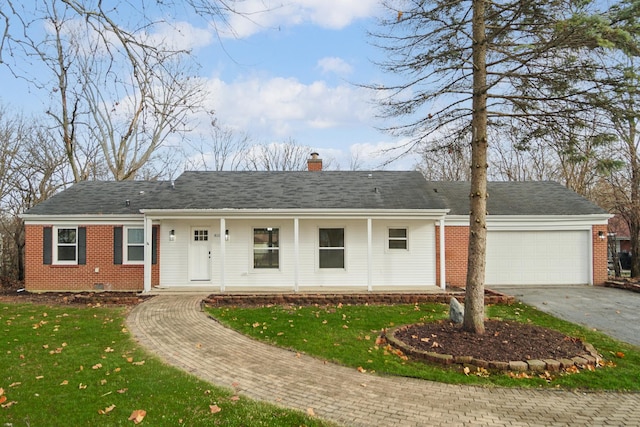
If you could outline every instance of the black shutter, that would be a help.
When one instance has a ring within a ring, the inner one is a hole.
[[[52,265],[52,227],[43,227],[43,265]]]
[[[152,264],[157,264],[157,247],[158,231],[158,227],[152,227],[152,245],[151,243],[152,249]]]
[[[114,253],[114,264],[122,264],[123,260],[122,254],[123,246],[123,227],[114,227],[113,251]]]
[[[78,265],[86,265],[86,227],[78,227],[78,231],[77,235],[78,239]]]

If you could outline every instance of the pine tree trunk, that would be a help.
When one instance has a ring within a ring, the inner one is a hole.
[[[484,334],[484,288],[486,257],[487,171],[487,105],[487,80],[486,59],[487,51],[485,27],[485,0],[473,0],[473,67],[472,134],[472,151],[470,205],[470,231],[468,251],[468,266],[466,282],[465,308],[463,326],[463,330],[479,334]]]

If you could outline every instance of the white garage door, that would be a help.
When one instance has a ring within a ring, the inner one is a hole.
[[[589,284],[589,231],[489,231],[487,238],[487,253],[486,284],[491,285],[530,284],[534,285],[573,284]]]

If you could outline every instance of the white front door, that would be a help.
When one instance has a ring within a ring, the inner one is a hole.
[[[192,227],[191,234],[189,257],[190,277],[191,281],[210,281],[211,277],[211,244],[210,240],[211,234],[209,228],[196,227]]]

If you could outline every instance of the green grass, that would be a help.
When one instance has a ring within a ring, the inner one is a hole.
[[[450,367],[406,360],[396,355],[383,345],[376,345],[376,339],[383,328],[419,322],[428,322],[446,318],[448,314],[448,306],[440,304],[398,305],[374,305],[289,307],[275,306],[248,308],[207,308],[210,314],[229,326],[245,334],[280,347],[288,348],[336,363],[381,374],[413,377],[448,383],[491,386],[526,387],[545,387],[571,389],[640,391],[640,349],[617,341],[603,334],[560,320],[521,303],[510,305],[487,306],[487,317],[529,322],[559,331],[593,344],[604,357],[606,363],[594,371],[583,370],[578,373],[554,374],[550,377],[514,378],[503,372],[473,371],[467,376],[460,367]]]
[[[0,425],[25,426],[134,425],[128,419],[134,410],[147,411],[142,425],[165,426],[219,425],[224,426],[325,426],[329,424],[297,412],[235,396],[232,390],[219,388],[166,365],[143,350],[132,340],[124,325],[124,310],[96,307],[77,308],[56,306],[0,304],[0,386],[1,392]],[[216,405],[222,410],[213,414],[210,405]]]

